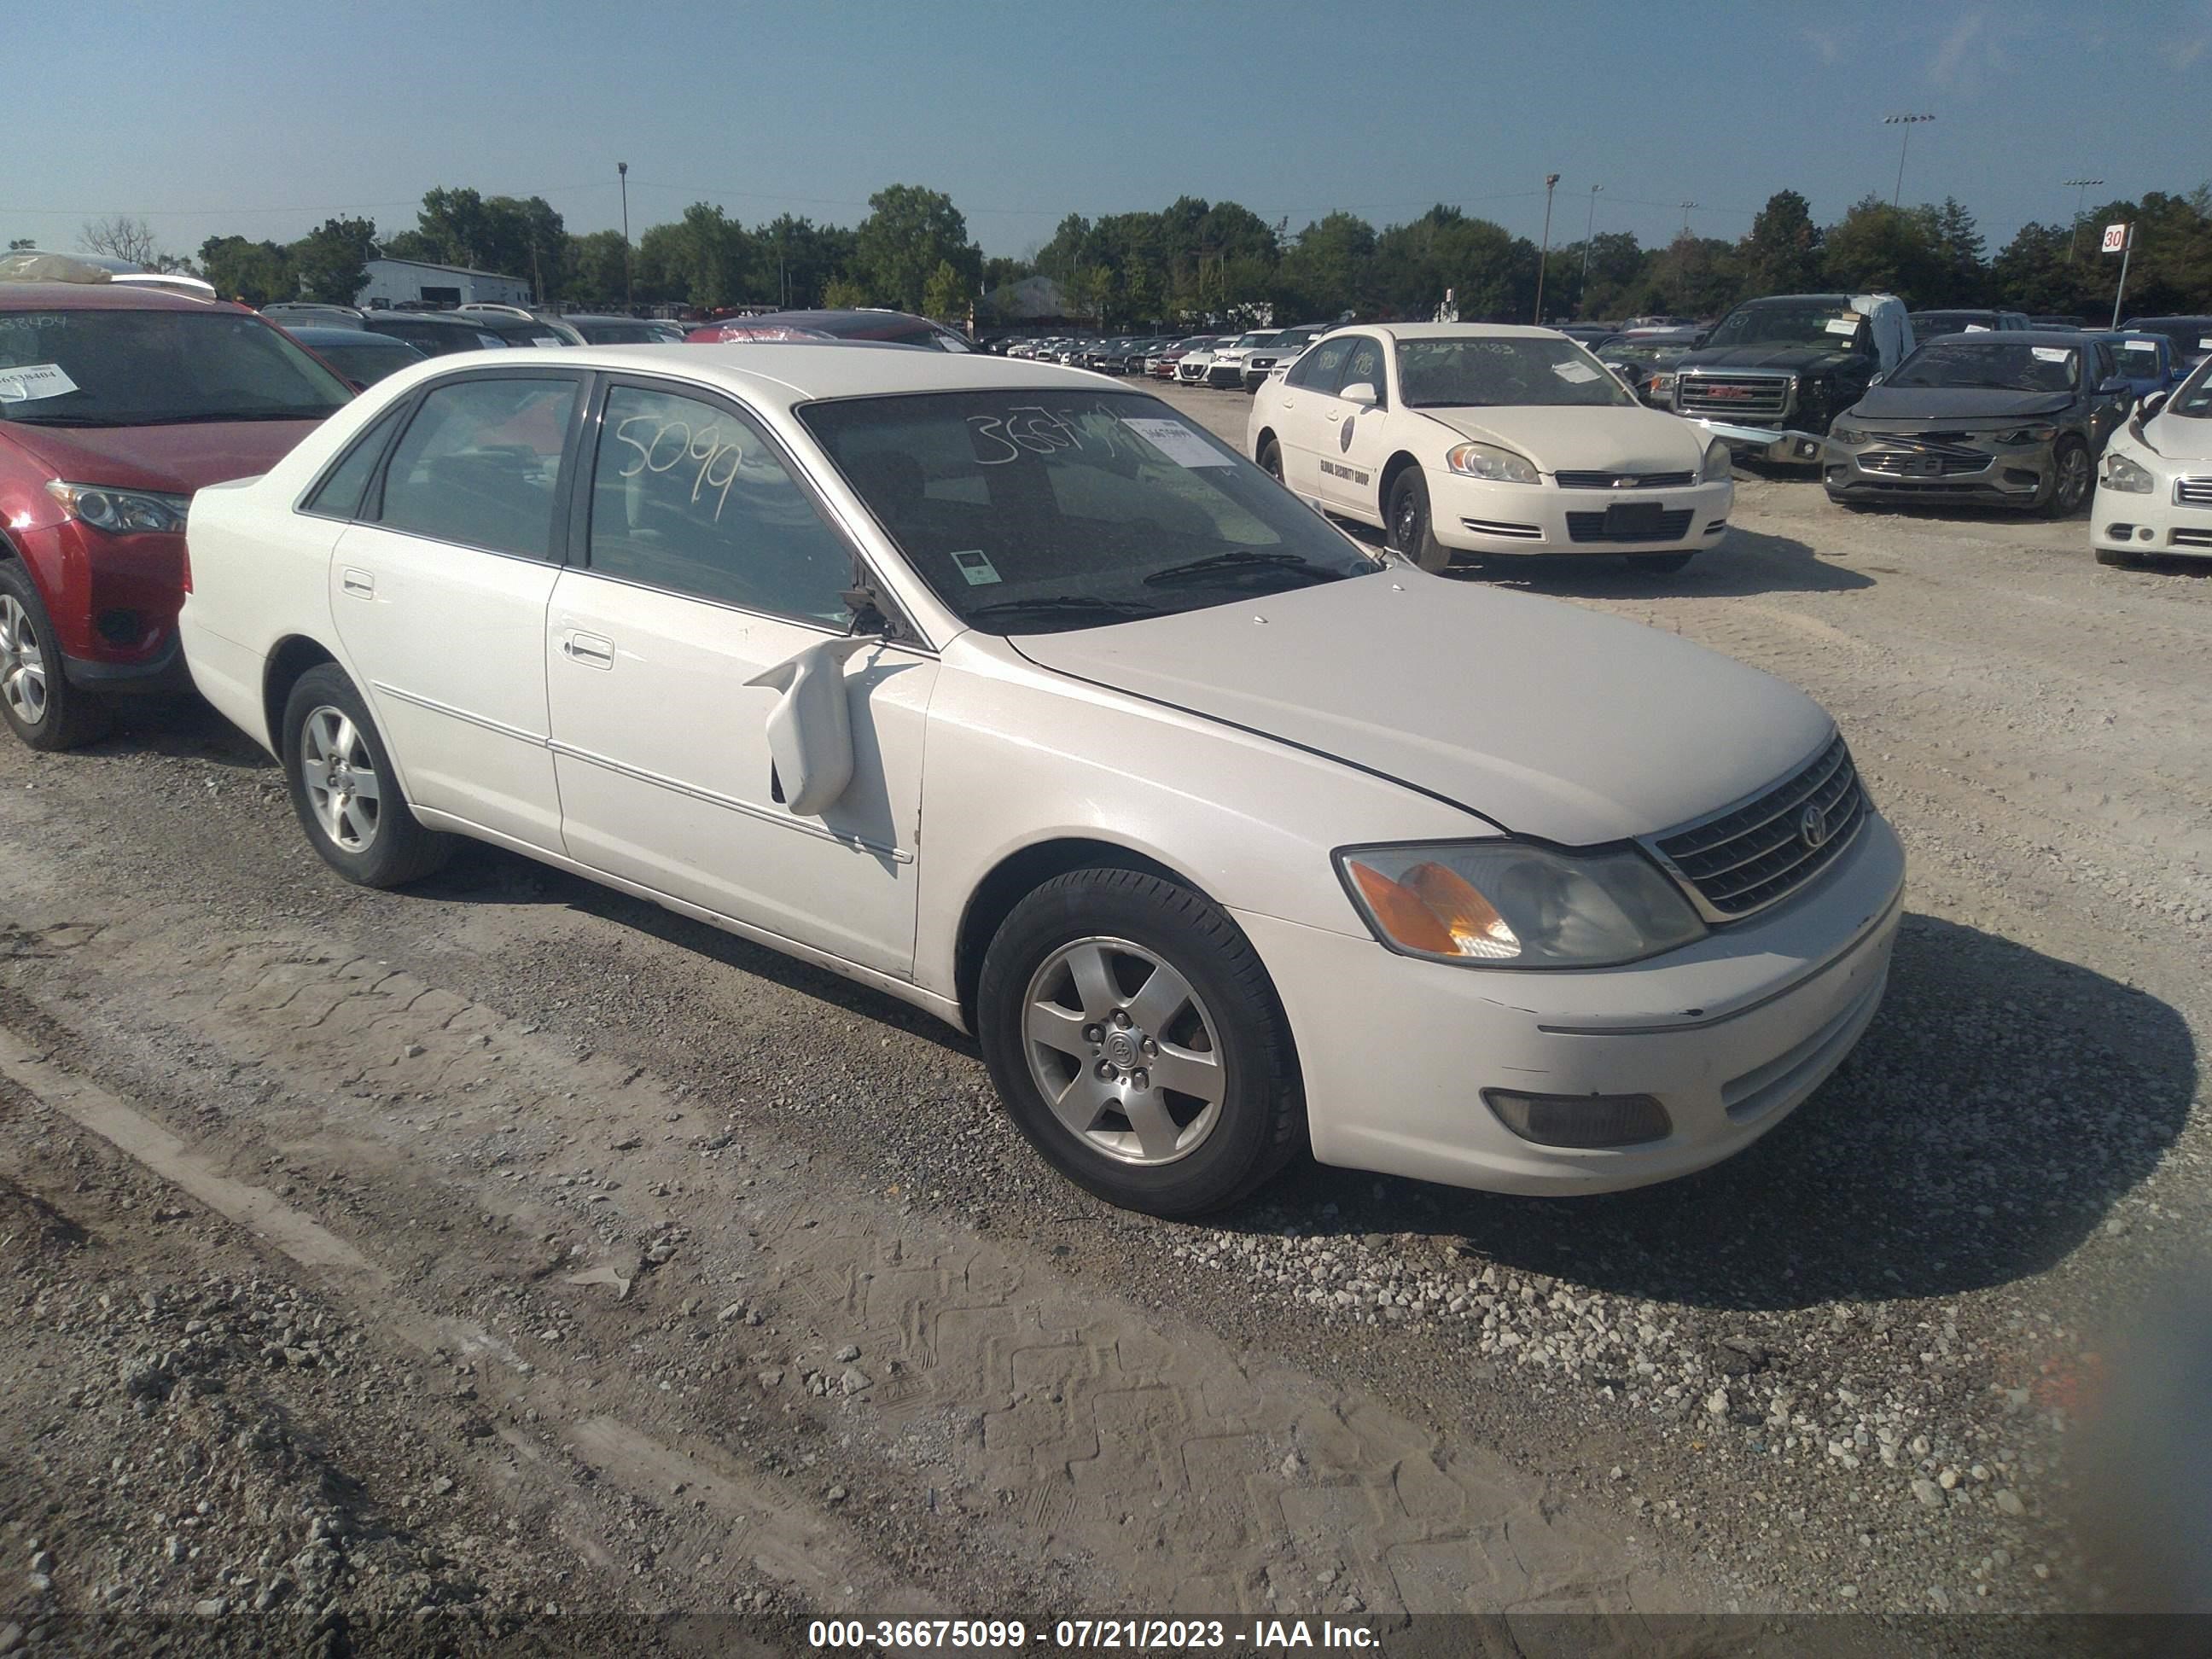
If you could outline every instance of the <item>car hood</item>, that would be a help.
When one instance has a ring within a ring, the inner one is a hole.
[[[187,495],[205,485],[265,472],[320,422],[307,420],[97,428],[45,427],[19,422],[0,424],[0,432],[59,477],[71,482]]]
[[[2074,403],[2074,394],[1968,387],[1900,387],[1884,386],[1872,388],[1863,395],[1851,413],[1865,419],[1911,421],[1998,419],[2057,413]]]
[[[1626,406],[1477,406],[1463,408],[1424,408],[1416,411],[1463,437],[1509,448],[1528,458],[1542,471],[1607,470],[1626,472],[1695,470],[1701,466],[1708,434],[1674,416],[1637,404]]]
[[[1376,574],[1100,629],[1018,637],[1013,647],[1043,667],[1253,731],[1392,778],[1458,805],[1509,831],[1567,845],[1589,846],[1665,830],[1751,796],[1810,759],[1831,737],[1833,723],[1817,704],[1790,684],[1665,632],[1566,604],[1393,568]]]
[[[2184,416],[2162,411],[2140,428],[2146,441],[2159,455],[2171,459],[2193,461],[2212,459],[2212,419]]]
[[[1840,367],[1856,354],[1819,344],[1767,343],[1692,350],[1677,362],[1676,370],[1710,369],[1717,370],[1755,369],[1802,371]]]

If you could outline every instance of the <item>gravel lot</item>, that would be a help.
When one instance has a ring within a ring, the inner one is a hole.
[[[1598,565],[1487,576],[1673,629],[1798,682],[1836,714],[1914,866],[1887,1008],[1842,1073],[1749,1154],[1689,1182],[1573,1203],[1501,1199],[1307,1167],[1218,1225],[1184,1228],[1112,1212],[1049,1176],[998,1116],[973,1048],[897,1006],[671,915],[484,848],[405,895],[347,890],[305,849],[270,764],[204,709],[151,714],[88,753],[52,758],[0,747],[0,1637],[93,1609],[298,1619],[318,1632],[428,1614],[489,1637],[556,1607],[602,1650],[684,1638],[631,1611],[1114,1609],[2043,1610],[2099,1607],[2107,1588],[2077,1534],[2071,1445],[2144,1298],[2202,1246],[2212,1183],[2198,1048],[2212,1025],[2212,581],[2193,572],[2100,569],[2079,523],[1840,513],[1802,480],[1741,478],[1729,544],[1673,577]],[[1246,399],[1177,388],[1164,394],[1241,441]]]

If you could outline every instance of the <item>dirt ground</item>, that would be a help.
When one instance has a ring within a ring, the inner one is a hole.
[[[1834,712],[1913,860],[1909,908],[1887,1007],[1844,1071],[1752,1152],[1689,1182],[1572,1203],[1502,1199],[1309,1167],[1212,1225],[1182,1227],[1111,1212],[1051,1176],[999,1116],[973,1046],[903,1007],[681,919],[487,848],[404,894],[347,889],[303,845],[273,764],[204,708],[149,712],[92,750],[52,758],[0,746],[0,1655],[91,1629],[230,1633],[248,1644],[368,1652],[392,1632],[532,1651],[730,1651],[781,1644],[817,1613],[1588,1612],[1631,1620],[1643,1644],[1722,1652],[1732,1637],[1648,1615],[1804,1610],[2035,1612],[2107,1606],[2108,1583],[2077,1528],[2078,1438],[2145,1301],[2204,1239],[2212,1183],[2200,1048],[2212,1025],[2212,578],[2096,568],[2082,526],[1960,515],[1850,516],[1796,479],[1744,479],[1728,544],[1672,577],[1604,566],[1482,574],[1674,629],[1799,683]],[[1172,391],[1199,418],[1241,440],[1244,398]]]

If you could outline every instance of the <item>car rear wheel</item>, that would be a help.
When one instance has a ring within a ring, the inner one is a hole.
[[[335,665],[325,664],[303,673],[287,698],[282,756],[295,814],[318,854],[347,880],[380,889],[402,885],[431,873],[449,858],[453,838],[422,827],[408,805],[365,703],[349,679]]]
[[[2063,439],[2054,456],[2054,482],[2042,509],[2047,516],[2056,519],[2068,518],[2081,509],[2094,486],[2094,469],[2087,446],[2076,438]]]
[[[1451,553],[1433,535],[1429,496],[1424,477],[1418,466],[1407,466],[1392,483],[1386,505],[1387,545],[1428,572],[1443,572],[1451,562]]]
[[[1279,442],[1273,436],[1263,441],[1257,459],[1259,465],[1279,483],[1285,483],[1285,475]]]
[[[1303,1143],[1303,1101],[1289,1032],[1271,984],[1255,952],[1225,912],[1193,891],[1143,872],[1103,868],[1073,871],[1039,887],[1012,909],[986,951],[975,1008],[982,1054],[1014,1124],[1048,1162],[1075,1182],[1118,1206],[1172,1218],[1201,1214],[1233,1203],[1275,1174]]]
[[[10,560],[0,562],[0,717],[25,744],[45,752],[66,750],[96,740],[109,731],[112,720],[106,706],[68,681],[51,618],[25,567]]]

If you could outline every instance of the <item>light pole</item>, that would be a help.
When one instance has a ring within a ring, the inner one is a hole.
[[[1602,185],[1594,184],[1589,187],[1589,210],[1585,237],[1580,291],[1577,308],[1579,316],[1585,307],[1592,241],[1594,235],[1595,207],[1596,197],[1602,188]]]
[[[1685,214],[1681,235],[1686,239],[1691,235],[1690,213],[1702,205],[1692,200],[1686,199],[1679,204]]]
[[[1542,319],[1542,300],[1548,256],[1548,234],[1554,189],[1561,175],[1556,173],[1546,175],[1547,202],[1538,286],[1536,290],[1534,323],[1540,327]]]
[[[1900,156],[1893,201],[1893,210],[1900,205],[1902,179],[1909,143],[1910,127],[1914,125],[1929,122],[1936,118],[1932,113],[1902,113],[1884,117],[1883,125],[1900,125],[1904,130],[1901,137]]]
[[[624,244],[625,309],[635,311],[630,246],[627,215],[627,161],[617,161],[617,171],[621,190],[623,235]]]
[[[2086,189],[2092,186],[2102,185],[2106,181],[2100,178],[2082,178],[2063,181],[2063,186],[2077,188],[2077,207],[2069,232],[2069,264],[2075,260],[2079,226],[2086,207]]]

